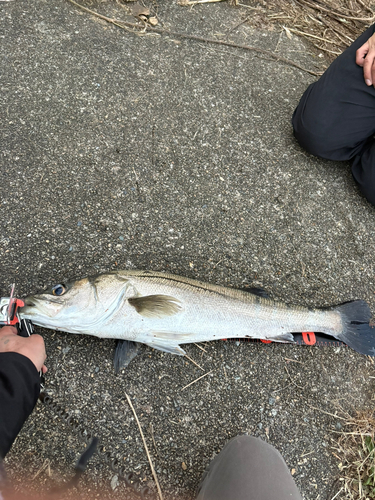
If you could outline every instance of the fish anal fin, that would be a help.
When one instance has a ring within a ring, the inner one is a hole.
[[[293,334],[288,332],[289,333],[281,333],[273,335],[270,335],[268,339],[267,337],[267,340],[271,340],[277,342],[289,343],[293,343],[295,342]]]
[[[148,295],[150,296],[134,297],[128,299],[129,304],[133,306],[140,315],[149,318],[162,318],[166,316],[171,316],[178,313],[182,310],[181,302],[177,299],[171,296],[165,295]]]
[[[178,343],[165,339],[155,338],[156,339],[152,341],[147,343],[148,346],[162,351],[165,352],[178,355],[183,356],[186,354],[184,350],[180,347]]]
[[[116,344],[113,361],[115,372],[118,373],[121,369],[126,368],[129,364],[136,356],[138,352],[139,348],[139,344],[135,342],[127,340],[118,340]]]

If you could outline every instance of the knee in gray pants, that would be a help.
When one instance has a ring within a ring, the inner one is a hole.
[[[198,492],[197,500],[302,500],[301,496],[283,458],[275,448],[260,439],[244,435],[232,439],[214,459],[209,466],[207,471],[202,479]]]

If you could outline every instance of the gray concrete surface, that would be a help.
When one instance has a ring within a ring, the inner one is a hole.
[[[357,298],[366,299],[374,311],[374,209],[362,198],[352,180],[348,165],[317,160],[301,150],[292,137],[290,117],[302,93],[315,78],[292,67],[240,50],[162,36],[134,34],[114,27],[80,11],[64,0],[16,0],[0,3],[1,69],[1,178],[0,291],[4,295],[15,280],[19,294],[33,293],[51,284],[118,268],[139,268],[171,272],[227,286],[261,285],[276,299],[298,305],[325,306]],[[305,499],[318,500],[329,498],[338,469],[331,445],[343,421],[332,416],[339,405],[347,410],[372,404],[373,362],[347,348],[310,348],[215,341],[205,346],[206,352],[187,345],[189,355],[211,374],[182,392],[184,386],[205,373],[187,360],[144,348],[128,369],[116,377],[111,366],[114,342],[38,330],[45,338],[48,354],[47,390],[67,409],[80,417],[127,466],[152,486],[152,478],[137,428],[124,394],[128,392],[140,417],[166,498],[191,498],[205,467],[231,436],[247,432],[274,444],[285,458]],[[39,487],[70,476],[83,444],[60,419],[39,403],[7,458],[7,467],[15,483],[34,476],[44,464],[49,464],[33,482]],[[203,5],[188,10],[169,0],[159,5],[159,19],[174,30],[231,40],[273,50],[314,70],[322,64],[297,37],[291,40],[277,32],[260,32],[245,24],[230,32],[249,12],[244,8],[232,9],[227,4]],[[83,480],[82,494],[94,499],[99,484],[110,490],[114,474],[98,457],[93,459]],[[88,7],[129,20],[124,6],[110,2],[87,2]],[[112,498],[125,498],[121,482]],[[150,423],[153,427],[157,453],[151,440]]]

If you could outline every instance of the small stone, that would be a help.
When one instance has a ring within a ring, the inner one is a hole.
[[[275,399],[272,397],[269,398],[269,403],[270,405],[274,405],[275,403]]]
[[[181,462],[183,463],[181,465],[183,470],[187,470],[187,466],[185,462]]]
[[[119,486],[119,480],[117,475],[114,475],[112,479],[110,485],[111,483],[111,487],[113,491],[114,490]]]

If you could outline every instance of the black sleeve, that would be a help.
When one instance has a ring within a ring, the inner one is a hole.
[[[24,423],[32,411],[37,401],[40,391],[40,379],[39,374],[35,366],[30,359],[16,352],[7,352],[5,353],[0,353],[0,458],[4,458]]]

